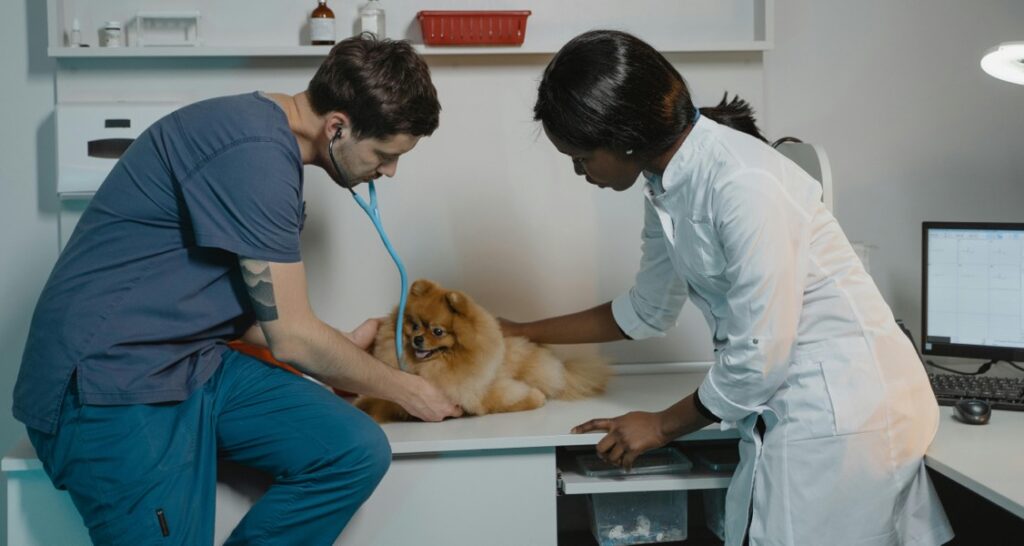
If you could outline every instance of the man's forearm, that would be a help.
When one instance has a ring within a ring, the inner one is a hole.
[[[247,344],[269,348],[268,342],[259,323],[254,323],[242,336],[240,339]]]
[[[381,362],[356,345],[343,333],[317,319],[293,335],[282,355],[291,363],[310,375],[327,384],[340,389],[394,401],[401,390],[398,386],[405,374]]]

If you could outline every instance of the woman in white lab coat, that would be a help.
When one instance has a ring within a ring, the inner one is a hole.
[[[673,326],[685,300],[690,299],[702,309],[713,334],[716,360],[699,389],[671,407],[656,413],[632,412],[615,418],[598,418],[578,426],[574,432],[607,431],[597,450],[606,460],[629,467],[638,455],[715,421],[739,431],[741,461],[728,491],[726,506],[727,545],[940,545],[953,536],[922,460],[938,426],[938,408],[921,363],[831,213],[822,205],[820,184],[764,142],[744,102],[735,100],[698,112],[680,75],[657,51],[635,37],[614,31],[593,31],[573,39],[551,60],[541,81],[534,115],[557,150],[571,157],[576,172],[593,185],[622,192],[643,176],[646,215],[642,233],[643,256],[633,288],[615,300],[579,313],[527,323],[502,322],[506,333],[545,343],[579,343],[659,336]]]

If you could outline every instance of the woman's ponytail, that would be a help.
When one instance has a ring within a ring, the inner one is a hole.
[[[753,109],[747,101],[735,96],[730,101],[726,92],[721,101],[715,107],[703,107],[699,109],[702,114],[721,124],[750,135],[762,141],[767,143],[766,139],[761,133],[757,125]]]

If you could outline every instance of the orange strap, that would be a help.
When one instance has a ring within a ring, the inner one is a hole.
[[[228,343],[228,346],[232,349],[267,363],[284,369],[294,374],[302,376],[302,373],[292,366],[275,359],[272,353],[268,348],[247,343],[241,340],[235,340]]]
[[[296,375],[305,376],[302,372],[290,365],[275,359],[269,348],[247,343],[239,339],[240,340],[229,341],[228,346],[232,349],[251,357],[262,361],[268,364],[279,367]],[[355,396],[355,394],[331,387],[338,396],[347,397]]]

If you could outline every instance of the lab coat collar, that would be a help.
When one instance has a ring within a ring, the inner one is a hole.
[[[659,175],[647,171],[643,172],[646,182],[644,188],[645,195],[650,198],[659,196],[683,185],[692,178],[691,175],[696,166],[697,152],[702,148],[710,136],[715,122],[706,116],[701,116],[693,127],[681,146],[670,159],[663,174]]]

